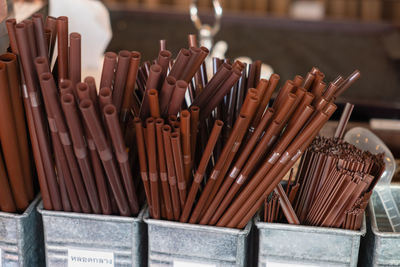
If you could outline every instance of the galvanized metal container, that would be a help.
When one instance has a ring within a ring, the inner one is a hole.
[[[149,267],[160,266],[183,266],[187,267],[191,266],[206,267],[243,266],[248,266],[248,256],[250,253],[248,246],[250,245],[250,231],[253,225],[251,221],[243,230],[183,223],[160,220],[149,219],[146,215],[144,220],[148,227],[148,259]]]
[[[0,266],[14,267],[28,267],[43,266],[44,264],[43,235],[42,224],[40,216],[37,212],[36,207],[40,200],[40,196],[38,196],[28,207],[23,214],[15,214],[3,212],[0,212]]]
[[[367,235],[362,240],[361,245],[360,262],[361,266],[400,266],[400,233],[396,232],[396,233],[393,232],[381,201],[377,193],[374,192],[369,203],[368,212],[369,210],[368,223],[367,221],[368,228]],[[391,185],[391,191],[394,199],[398,207],[400,204],[400,185]]]
[[[42,204],[38,208],[40,213],[42,214],[44,230],[46,259],[47,266],[81,266],[72,264],[76,261],[84,261],[112,260],[115,266],[145,266],[147,260],[146,227],[142,220],[143,209],[137,217],[129,217],[87,214],[68,212],[61,212],[44,210]]]
[[[268,223],[260,222],[258,218],[255,225],[257,226],[259,242],[258,247],[258,266],[353,266],[357,266],[360,242],[360,237],[366,233],[365,218],[364,216],[362,227],[359,231],[346,230],[331,228],[306,226],[275,223]]]

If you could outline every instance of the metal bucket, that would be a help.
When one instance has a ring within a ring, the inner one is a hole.
[[[144,220],[148,228],[148,261],[149,267],[160,266],[171,266],[178,267],[182,266],[189,267],[214,267],[237,266],[248,266],[248,256],[250,253],[248,247],[250,244],[250,231],[253,225],[251,221],[243,230],[183,223],[151,219],[146,216]]]
[[[268,223],[260,222],[258,218],[256,224],[258,232],[259,243],[258,246],[258,266],[340,266],[357,266],[360,243],[360,237],[366,233],[365,218],[364,216],[362,228],[358,231],[321,227],[317,227],[276,223]]]
[[[23,214],[15,214],[3,212],[0,212],[0,266],[13,267],[25,267],[44,266],[43,236],[43,230],[40,215],[36,212],[36,207],[40,200],[40,196],[37,196],[33,202],[28,207]]]
[[[107,266],[145,266],[147,258],[146,253],[147,248],[146,243],[146,229],[142,219],[143,209],[137,217],[127,217],[107,215],[99,215],[68,212],[61,212],[44,210],[41,203],[37,210],[42,214],[44,230],[46,259],[47,266],[84,266],[83,263],[103,263]]]
[[[395,233],[393,232],[385,212],[384,207],[378,195],[374,192],[369,203],[368,212],[369,210],[369,218],[367,223],[368,227],[367,235],[362,239],[361,244],[360,263],[364,266],[400,266],[400,233]],[[400,204],[400,185],[391,185],[392,195],[398,207]]]

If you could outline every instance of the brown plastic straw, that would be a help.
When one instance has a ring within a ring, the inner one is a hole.
[[[8,179],[6,170],[3,161],[3,157],[1,152],[0,154],[0,207],[1,211],[13,213],[17,211],[16,208],[11,191]]]
[[[69,62],[68,66],[69,68],[69,78],[71,81],[73,86],[74,86],[79,82],[81,81],[81,35],[75,32],[70,34],[70,39],[69,58]]]
[[[103,108],[108,104],[112,104],[112,93],[111,89],[107,87],[104,87],[100,89],[98,98],[99,100],[99,107],[102,115]]]
[[[103,66],[102,71],[101,77],[100,84],[99,88],[108,87],[108,88],[112,88],[113,83],[114,79],[114,72],[116,67],[117,61],[117,54],[113,52],[106,52],[104,56]]]
[[[156,143],[155,122],[153,118],[147,118],[146,121],[146,133],[147,137],[146,141],[147,147],[147,152],[149,172],[150,186],[151,197],[152,211],[152,217],[158,220],[161,216],[160,211],[160,203],[159,184],[159,180],[157,168],[157,157],[156,153],[157,153]]]
[[[170,187],[172,205],[174,217],[175,220],[178,220],[181,212],[181,206],[178,187],[177,182],[173,155],[170,134],[171,136],[171,127],[168,125],[164,125],[162,129],[165,155],[166,165],[167,167],[169,187]]]
[[[152,210],[151,200],[151,196],[149,180],[148,176],[147,159],[146,151],[145,146],[145,141],[144,132],[141,120],[137,117],[135,117],[134,120],[136,136],[138,153],[139,157],[140,174],[142,179],[145,191],[147,202],[149,206],[150,210]]]
[[[306,88],[304,89],[309,90],[314,81],[315,77],[315,75],[309,72],[308,72],[306,76],[303,81],[303,83],[301,87]]]
[[[27,19],[22,22],[23,23],[26,25],[27,35],[28,40],[30,45],[31,56],[32,62],[37,56],[37,50],[35,36],[34,30],[33,23],[31,19]]]
[[[187,64],[190,58],[191,53],[190,52],[188,49],[182,48],[179,52],[175,61],[170,71],[169,75],[172,76],[177,79],[182,75],[182,73],[187,66]]]
[[[47,48],[49,48],[51,44],[51,30],[49,29],[45,29],[44,31],[45,43]]]
[[[57,33],[58,55],[58,78],[59,80],[68,79],[68,69],[69,71],[68,64],[68,17],[64,16],[61,16],[57,18]]]
[[[78,99],[91,99],[90,93],[89,91],[89,87],[87,83],[81,82],[76,85],[76,88]],[[63,95],[63,93],[60,94]],[[71,84],[72,86],[72,83]]]
[[[172,150],[177,180],[178,185],[179,195],[181,206],[183,208],[186,201],[187,193],[186,182],[184,177],[184,173],[182,155],[182,149],[179,132],[175,132],[170,135]]]
[[[219,120],[216,120],[205,148],[197,170],[194,176],[194,179],[192,184],[182,213],[180,219],[181,222],[187,222],[194,202],[201,183],[206,170],[206,168],[210,159],[215,146],[223,126],[223,122]]]
[[[133,51],[132,50],[126,82],[121,109],[120,118],[121,122],[125,122],[130,111],[130,108],[133,106],[134,102],[134,92],[138,71],[138,70],[141,58],[141,54],[139,52]]]
[[[28,45],[29,43],[27,33],[26,25],[22,23],[16,25],[15,30],[22,67],[26,85],[24,84],[23,89],[24,103],[27,116],[29,129],[36,166],[38,173],[39,182],[43,200],[43,204],[46,209],[61,210],[62,206],[57,182],[51,157],[50,146],[45,135],[44,118],[42,117],[41,110],[37,96],[38,92],[37,85],[37,80],[35,75],[33,63],[31,59],[31,53]]]
[[[118,171],[115,165],[112,152],[108,145],[99,119],[97,115],[92,101],[88,99],[85,99],[80,102],[79,107],[85,122],[91,135],[92,136],[98,152],[101,159],[107,176],[110,183],[113,195],[115,197],[118,208],[121,215],[126,216],[130,216],[131,214],[127,201],[126,196],[119,177]]]
[[[156,131],[157,147],[157,151],[159,166],[159,172],[162,190],[164,205],[165,203],[166,216],[168,220],[174,220],[174,215],[172,207],[171,197],[169,184],[168,182],[168,178],[166,162],[165,156],[163,136],[162,128],[164,124],[164,120],[159,117],[156,121]]]
[[[35,33],[35,37],[38,55],[39,56],[47,57],[45,58],[48,59],[48,48],[46,42],[45,36],[45,32],[43,20],[43,15],[39,13],[35,13],[37,14],[32,15],[32,20]]]
[[[121,129],[119,123],[116,107],[111,104],[104,106],[103,112],[108,130],[110,134],[115,154],[120,167],[120,170],[125,190],[128,200],[129,206],[131,211],[134,215],[138,214],[139,210],[139,205],[136,193],[135,187],[134,187],[132,174],[128,159],[128,154],[124,142]]]
[[[265,89],[263,94],[261,95],[260,96],[260,104],[256,112],[255,118],[253,120],[252,125],[254,129],[257,126],[261,119],[267,107],[271,97],[279,81],[280,77],[278,74],[272,74]],[[258,86],[263,86],[264,82],[261,80]]]
[[[168,108],[176,83],[176,79],[172,76],[168,75],[170,76],[167,76],[162,86],[159,99],[160,99],[160,110],[163,117],[165,117],[166,116],[168,112]]]
[[[148,95],[149,102],[150,112],[151,117],[158,118],[160,117],[160,109],[159,104],[158,91],[155,89],[151,89],[146,91]]]
[[[272,107],[276,110],[278,110],[279,106],[280,106],[287,95],[292,91],[294,87],[294,83],[291,81],[289,80],[285,82],[284,86],[280,89],[276,98],[274,101],[273,105]]]
[[[30,157],[28,140],[26,131],[27,131],[25,124],[24,107],[23,109],[21,91],[19,81],[19,71],[17,63],[17,58],[15,54],[7,53],[0,56],[0,61],[4,63],[6,67],[7,71],[8,86],[9,86],[14,119],[16,127],[19,148],[22,164],[21,168],[22,168],[24,176],[24,180],[26,191],[28,195],[28,199],[31,200],[34,198],[34,194],[32,173]]]
[[[283,188],[280,183],[278,186],[273,190],[279,195],[280,199],[280,202],[279,202],[283,212],[289,224],[300,224],[300,222]]]
[[[22,162],[20,153],[16,127],[14,117],[11,101],[10,89],[8,84],[6,63],[0,62],[0,98],[2,102],[0,105],[0,134],[2,142],[1,143],[3,151],[7,170],[17,210],[22,211],[28,206],[29,200],[24,181],[24,174],[22,170]]]
[[[336,91],[338,87],[338,86],[334,84],[336,83],[331,82],[328,87],[325,91],[323,95],[323,98],[328,99],[326,100],[331,101],[333,96]]]
[[[205,106],[212,96],[216,93],[217,89],[231,74],[232,67],[228,64],[224,62],[209,82],[204,89],[194,100],[192,104],[193,105],[197,106],[201,109]]]
[[[192,160],[191,155],[191,141],[190,132],[191,134],[190,126],[191,116],[189,111],[187,110],[183,110],[180,115],[180,133],[182,145],[183,158],[184,170],[184,175],[187,186],[191,184],[191,164]]]
[[[352,74],[350,74],[340,86],[339,90],[338,88],[334,95],[335,97],[336,98],[349,88],[353,83],[359,79],[361,75],[359,70],[355,70]]]
[[[336,138],[342,139],[345,131],[345,129],[350,118],[354,105],[347,102],[343,111],[338,125],[335,133],[334,136]]]
[[[176,85],[173,92],[168,109],[168,115],[176,115],[180,111],[182,104],[184,100],[186,90],[188,86],[188,85],[185,81],[181,80],[176,81]]]
[[[125,85],[128,73],[131,56],[131,52],[130,52],[126,50],[123,50],[118,53],[118,62],[116,68],[115,75],[115,79],[113,87],[113,103],[117,109],[118,114],[120,112],[123,99],[122,99],[124,95]]]
[[[8,33],[10,44],[11,49],[13,53],[18,55],[19,54],[16,37],[15,33],[16,19],[12,18],[6,20],[6,25]]]
[[[184,72],[183,73],[181,77],[180,77],[176,79],[181,79],[187,82],[188,83],[199,69],[201,65],[202,64],[209,53],[209,50],[205,47],[198,48],[194,47],[191,47],[190,50],[191,55]]]
[[[49,51],[49,59],[52,59],[56,39],[57,35],[57,22],[56,18],[51,16],[47,16],[46,18],[45,25],[45,29],[49,29],[51,32],[50,45],[48,49]]]
[[[200,109],[196,106],[191,106],[190,109],[191,118],[190,123],[190,135],[191,141],[190,139],[191,147],[191,157],[193,163],[193,161],[195,156],[197,141],[198,129],[199,125],[199,117]]]
[[[161,74],[160,81],[164,81],[165,77],[166,77],[169,65],[171,58],[172,55],[170,51],[166,50],[160,50],[159,55],[158,53],[157,64],[159,64],[161,66],[162,70]]]
[[[245,147],[240,154],[237,159],[235,163],[231,169],[227,178],[219,190],[209,207],[207,211],[203,216],[204,224],[215,224],[216,220],[215,218],[220,216],[222,214],[217,214],[225,209],[225,205],[220,205],[221,202],[244,165],[254,148],[261,135],[264,131],[267,126],[270,122],[274,112],[272,108],[269,108],[266,113],[258,125],[256,129],[250,139],[245,145]],[[220,207],[219,212],[215,212],[219,206]],[[211,217],[214,218],[212,221]]]
[[[191,223],[197,223],[200,218],[200,216],[211,192],[218,177],[220,172],[224,166],[227,159],[230,153],[236,149],[237,149],[235,143],[237,138],[242,131],[247,131],[247,128],[243,127],[248,123],[248,119],[245,115],[241,114],[237,119],[231,134],[230,135],[228,140],[224,146],[223,151],[218,159],[216,164],[211,173],[204,189],[194,209],[189,221]]]
[[[150,70],[148,78],[146,82],[146,91],[143,97],[142,103],[140,111],[140,118],[143,120],[150,116],[149,100],[148,97],[147,91],[151,89],[158,89],[159,84],[162,70],[161,66],[157,64],[155,64],[150,67]]]
[[[83,212],[90,212],[92,211],[97,214],[101,213],[99,200],[95,186],[95,182],[93,176],[92,176],[89,162],[80,158],[76,158],[76,149],[73,148],[67,126],[64,120],[62,111],[55,83],[55,82],[50,72],[40,74],[40,82],[46,107],[50,128],[54,128],[58,135],[64,150],[65,156],[67,160],[73,180]]]

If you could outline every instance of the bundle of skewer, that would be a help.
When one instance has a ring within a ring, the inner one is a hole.
[[[286,189],[286,194],[291,204],[295,209],[299,222],[304,225],[331,227],[358,230],[361,226],[364,213],[373,189],[377,183],[384,169],[383,154],[374,155],[368,152],[362,151],[342,140],[343,134],[354,105],[347,103],[335,134],[334,138],[316,137],[303,156],[295,179],[292,183],[290,178]],[[264,206],[264,221],[271,222],[283,221],[280,217],[274,215],[279,213],[279,209],[274,203],[281,200],[270,196]],[[274,213],[269,212],[272,207],[277,209]]]
[[[81,83],[81,36],[77,33],[68,34],[68,17],[47,17],[45,23],[41,14],[35,14],[32,19],[17,24],[13,19],[7,21],[7,25],[12,53],[18,55],[20,61],[25,109],[44,208],[50,210],[58,210],[102,214],[117,214],[128,216],[138,214],[139,204],[124,142],[119,120],[119,112],[122,98],[120,94],[130,90],[125,88],[130,85],[126,77],[129,70],[135,66],[130,52],[123,51],[119,53],[114,82],[111,88],[103,87],[98,95],[93,77],[87,77]],[[55,49],[54,58],[56,62],[53,69],[50,68]],[[113,94],[103,94],[112,89]],[[58,46],[54,46],[56,38]]]

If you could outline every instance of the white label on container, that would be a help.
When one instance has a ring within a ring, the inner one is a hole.
[[[99,251],[80,249],[76,249],[68,248],[68,267],[114,267],[114,253],[105,251]]]
[[[293,266],[302,267],[315,267],[319,265],[316,265],[304,264],[294,263],[290,263],[276,262],[267,260],[266,265],[266,267],[295,267]]]
[[[216,267],[216,265],[214,264],[208,264],[204,263],[192,262],[180,260],[174,260],[173,265],[173,267]]]

